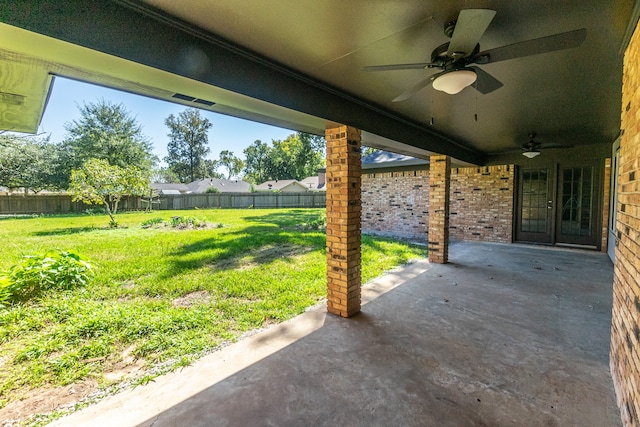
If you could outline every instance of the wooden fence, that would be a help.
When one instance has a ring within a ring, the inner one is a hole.
[[[219,193],[167,195],[154,199],[153,210],[171,210],[205,208],[323,208],[327,205],[325,192],[284,193],[270,193]],[[14,194],[12,195],[0,195],[0,214],[43,214],[66,213],[79,213],[91,208],[99,207],[96,205],[87,205],[81,202],[72,202],[70,195],[28,195]],[[147,208],[147,202],[137,197],[123,198],[119,205],[119,210],[143,210]]]

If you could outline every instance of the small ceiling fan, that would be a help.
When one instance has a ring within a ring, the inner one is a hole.
[[[511,151],[521,151],[524,156],[530,159],[534,158],[541,154],[541,149],[562,148],[570,148],[573,146],[571,145],[555,144],[543,143],[535,140],[537,133],[532,131],[528,134],[529,141],[523,144],[519,150],[508,150]]]
[[[479,42],[497,12],[489,9],[466,9],[459,12],[458,19],[445,25],[445,34],[452,40],[439,46],[431,53],[431,62],[423,63],[381,65],[364,67],[362,71],[383,71],[440,68],[442,71],[425,78],[397,97],[392,102],[398,102],[408,99],[422,89],[432,84],[434,89],[454,94],[475,83],[474,87],[484,95],[504,86],[501,82],[480,68],[470,64],[487,64],[544,53],[578,47],[585,41],[587,31],[585,28],[525,41],[480,52]]]

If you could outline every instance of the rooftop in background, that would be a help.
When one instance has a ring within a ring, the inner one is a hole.
[[[294,192],[301,192],[308,191],[308,187],[302,184],[296,180],[273,180],[271,181],[267,181],[255,186],[255,191],[271,191]]]
[[[306,187],[311,191],[326,191],[326,169],[323,168],[318,170],[317,176],[307,177],[299,182]]]
[[[205,193],[209,187],[213,187],[222,193],[246,193],[251,192],[251,185],[247,182],[240,180],[232,180],[212,178],[207,178],[203,179],[197,180],[186,185],[189,190],[194,193]]]

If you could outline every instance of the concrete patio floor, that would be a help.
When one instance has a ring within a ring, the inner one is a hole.
[[[450,247],[450,264],[436,265],[421,260],[364,286],[362,313],[349,320],[327,315],[324,306],[316,307],[294,319],[247,338],[206,357],[189,367],[157,379],[152,383],[119,394],[53,423],[66,426],[301,426],[335,425],[348,426],[621,426],[609,370],[609,341],[611,318],[612,265],[606,254],[530,246],[472,243],[458,243]]]

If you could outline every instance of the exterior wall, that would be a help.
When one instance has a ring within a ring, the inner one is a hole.
[[[611,370],[624,425],[640,425],[640,225],[640,39],[640,31],[637,27],[625,54],[622,97],[622,134],[620,144],[620,160],[618,177],[616,227],[616,259],[614,270],[611,351]]]
[[[429,204],[429,170],[417,170],[415,171],[371,173],[363,174],[362,179],[362,222],[363,232],[410,238],[426,237],[428,230]]]
[[[451,173],[450,198],[450,238],[458,240],[475,240],[491,242],[512,242],[513,222],[514,169],[512,165],[477,168],[452,168]],[[429,170],[417,170],[415,171],[375,173],[364,173],[362,180],[362,226],[364,232],[383,235],[391,235],[416,239],[425,238],[428,231],[429,205]]]
[[[513,239],[514,189],[515,176],[513,165],[503,165],[477,168],[456,168],[452,170],[451,179],[450,238],[458,240],[471,240],[489,242],[511,243]]]

